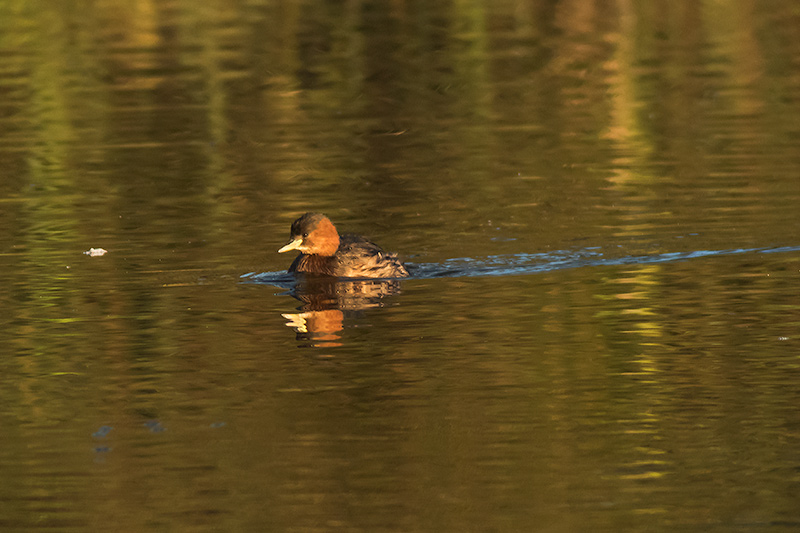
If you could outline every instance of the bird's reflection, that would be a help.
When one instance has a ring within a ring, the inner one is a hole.
[[[289,293],[302,303],[297,313],[281,314],[289,322],[285,324],[295,330],[298,340],[305,341],[314,346],[341,346],[341,333],[345,315],[385,305],[386,297],[400,292],[400,283],[396,280],[367,279],[361,280],[346,280],[323,276],[300,275]]]

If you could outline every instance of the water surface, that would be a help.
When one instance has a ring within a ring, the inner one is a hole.
[[[800,79],[800,13],[791,1],[715,3],[510,1],[442,4],[356,2],[101,2],[89,3],[6,2],[0,5],[0,342],[0,425],[0,528],[12,531],[703,531],[791,531],[800,527],[800,209]],[[275,252],[287,239],[291,220],[308,210],[326,212],[342,231],[362,233],[406,259],[414,276],[400,281],[296,280],[284,273],[292,258]],[[94,258],[83,252],[101,247],[109,253]]]

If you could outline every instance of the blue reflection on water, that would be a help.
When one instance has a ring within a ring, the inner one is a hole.
[[[745,254],[750,253],[784,253],[800,251],[800,246],[777,247],[741,248],[722,250],[701,250],[686,252],[672,252],[648,255],[615,257],[607,256],[597,247],[532,254],[524,253],[518,254],[489,256],[485,258],[453,258],[440,263],[405,263],[413,279],[427,279],[443,277],[470,277],[520,275],[591,266],[614,266],[674,262],[707,257]],[[269,284],[288,289],[293,287],[295,283],[294,276],[284,271],[278,272],[250,273],[241,276],[244,282]]]

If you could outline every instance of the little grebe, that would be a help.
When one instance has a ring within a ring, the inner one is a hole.
[[[319,213],[306,213],[291,224],[291,241],[277,251],[281,253],[296,249],[301,252],[294,261],[288,271],[351,278],[389,278],[406,277],[410,275],[395,254],[386,252],[374,243],[358,235],[339,235],[335,227],[327,217]]]

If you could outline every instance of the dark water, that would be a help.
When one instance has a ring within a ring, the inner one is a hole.
[[[800,13],[795,2],[270,2],[105,2],[0,2],[0,326],[0,529],[11,531],[793,531],[800,528]],[[292,258],[277,254],[295,217],[308,210],[326,212],[343,231],[363,233],[406,259],[413,277],[401,281],[294,279],[283,272]]]

